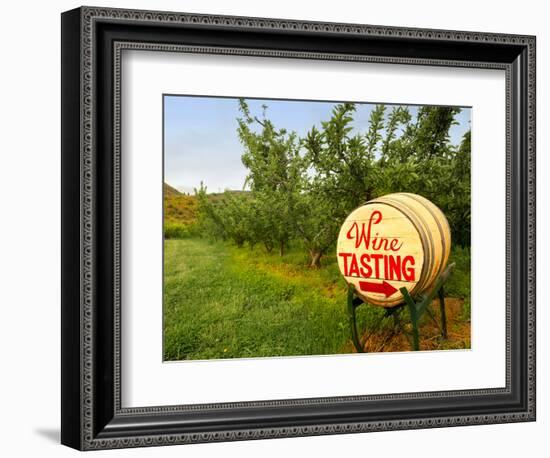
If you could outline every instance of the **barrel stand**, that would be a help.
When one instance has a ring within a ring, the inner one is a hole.
[[[447,339],[447,329],[444,291],[443,287],[450,275],[454,267],[454,263],[448,266],[439,276],[430,292],[415,298],[411,296],[406,288],[401,288],[400,292],[403,298],[403,302],[393,307],[386,309],[382,319],[393,316],[395,326],[398,326],[410,339],[412,350],[418,351],[420,339],[419,332],[419,321],[426,312],[430,317],[440,327],[442,338]],[[348,313],[351,329],[352,341],[358,353],[365,353],[364,347],[364,343],[361,342],[357,328],[356,313],[356,309],[362,304],[370,305],[355,294],[355,289],[352,284],[348,286],[347,305]],[[406,306],[408,309],[412,327],[412,332],[407,332],[403,327],[398,313]],[[436,296],[438,295],[440,307],[441,324],[437,323],[434,316],[428,307]]]

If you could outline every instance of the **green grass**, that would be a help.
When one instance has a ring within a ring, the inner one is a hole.
[[[223,242],[212,242],[200,238],[165,240],[164,327],[164,360],[211,359],[253,357],[313,355],[346,353],[351,351],[349,327],[346,311],[346,286],[339,271],[334,254],[323,257],[321,269],[310,269],[304,248],[295,243],[282,258],[277,254],[267,254],[261,247],[249,248],[238,248]],[[469,298],[469,251],[459,250],[453,253],[451,260],[458,264],[448,284],[447,295]],[[384,309],[372,307],[358,307],[358,329],[368,330],[378,326]],[[381,327],[392,326],[391,319],[383,319]]]
[[[334,262],[326,262],[324,269],[304,271],[307,260],[296,249],[289,252],[282,263],[277,255],[258,255],[261,250],[238,249],[223,243],[212,243],[199,239],[165,240],[164,329],[164,358],[170,360],[328,354],[343,353],[350,337],[345,307],[345,286],[338,273]],[[372,308],[370,315],[377,315],[382,312]],[[362,316],[362,325],[366,325],[367,317]]]

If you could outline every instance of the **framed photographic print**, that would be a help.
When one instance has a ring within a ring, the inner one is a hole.
[[[527,421],[535,420],[535,37],[527,36],[83,7],[62,14],[62,444],[83,450]]]

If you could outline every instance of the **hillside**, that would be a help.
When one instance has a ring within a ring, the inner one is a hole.
[[[164,215],[165,223],[176,223],[188,225],[196,221],[197,214],[197,200],[195,196],[188,195],[181,193],[177,190],[164,182]]]
[[[164,196],[170,196],[177,195],[181,195],[182,193],[176,189],[166,183],[163,183],[163,188]]]
[[[193,195],[184,194],[168,184],[164,182],[164,215],[165,223],[176,223],[185,225],[189,225],[195,222],[197,218],[198,204],[197,198]],[[227,194],[225,193],[212,193],[207,195],[211,201],[220,204]],[[226,192],[232,195],[237,195],[250,192],[239,190],[231,190]]]

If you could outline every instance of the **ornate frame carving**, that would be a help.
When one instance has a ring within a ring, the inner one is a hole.
[[[63,14],[63,224],[63,237],[62,443],[80,449],[95,449],[328,434],[524,421],[535,420],[535,37],[528,36],[252,18],[83,7]],[[507,242],[506,265],[507,387],[494,389],[330,398],[323,398],[124,409],[120,403],[120,58],[123,49],[325,59],[440,66],[502,69],[506,71],[507,148]],[[331,48],[328,40],[354,36],[363,43],[375,42],[367,53],[314,49],[308,50],[282,49],[247,46],[228,46],[163,42],[158,26],[171,30],[172,36],[197,30],[235,32],[246,42],[248,35],[265,33],[294,39],[319,37],[319,48]],[[309,410],[324,405],[351,414],[344,422],[336,414],[318,423],[298,424],[289,417],[287,423],[242,427],[230,414],[243,409],[263,410],[263,416],[279,408]],[[371,420],[365,403],[405,402],[433,402],[433,414],[381,419],[374,415]],[[510,407],[502,412],[476,410],[475,399],[494,399],[507,398]],[[466,414],[445,413],[436,409],[438,400],[462,398]],[[99,275],[98,250],[109,252],[111,281]],[[207,428],[190,427],[189,415],[197,412],[212,419],[214,426]],[[412,43],[420,49],[418,56],[400,56],[392,43]],[[150,30],[151,42],[136,41],[131,33],[124,34],[131,29]],[[101,124],[98,120],[99,109],[112,109],[111,124]],[[101,219],[101,212],[108,201],[113,219]],[[98,316],[104,312],[113,318],[99,325]],[[112,300],[112,308],[105,311],[101,298]],[[104,350],[102,341],[111,331],[112,341]],[[213,419],[228,416],[227,426],[221,426]],[[473,60],[464,50],[478,51]],[[113,176],[108,183],[107,172]]]

